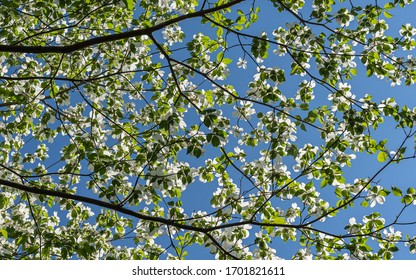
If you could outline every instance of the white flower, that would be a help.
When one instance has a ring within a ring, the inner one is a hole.
[[[247,67],[247,61],[244,59],[243,59],[240,57],[238,62],[237,63],[238,68],[241,68],[246,69]]]
[[[292,203],[291,208],[288,209],[286,215],[287,220],[290,224],[291,223],[295,222],[297,215],[298,211],[300,211],[300,209],[297,205],[297,203]]]
[[[385,201],[385,197],[379,193],[383,190],[382,189],[380,186],[377,186],[368,191],[368,194],[366,199],[370,201],[370,207],[374,207],[377,203],[379,204],[383,204]]]
[[[304,248],[306,249],[301,249],[297,252],[296,257],[296,259],[305,260],[312,260],[313,258],[313,257],[309,248]]]
[[[351,60],[348,60],[342,63],[342,67],[346,68],[350,67],[351,68],[355,68],[357,66],[355,62]]]
[[[385,229],[383,231],[384,236],[385,234],[385,238],[393,241],[401,238],[402,237],[402,233],[399,231],[395,231],[393,227],[391,227],[390,225],[389,230]]]
[[[258,63],[262,63],[264,60],[262,58],[258,57],[256,59],[257,64]]]
[[[236,147],[235,146],[234,151],[236,154],[244,153],[244,151],[238,147]]]
[[[349,91],[351,88],[351,86],[347,83],[339,83],[338,88],[341,90]]]

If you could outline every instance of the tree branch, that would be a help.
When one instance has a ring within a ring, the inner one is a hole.
[[[34,54],[47,53],[60,53],[65,54],[70,53],[89,47],[99,44],[121,40],[145,35],[149,35],[154,32],[164,28],[167,26],[180,22],[184,20],[203,16],[207,14],[222,10],[233,6],[246,0],[234,0],[219,6],[191,13],[176,17],[151,27],[114,34],[97,37],[66,46],[48,46],[42,47],[36,46],[32,46],[0,45],[0,52],[15,53],[30,53]]]
[[[150,216],[128,209],[121,207],[117,204],[113,204],[96,199],[84,196],[67,193],[62,191],[47,189],[42,189],[37,187],[24,185],[19,183],[6,180],[0,178],[0,185],[1,185],[16,189],[30,193],[41,195],[51,196],[83,202],[113,210],[117,211],[124,214],[147,221],[151,221],[173,226],[182,229],[190,230],[200,232],[207,232],[207,230],[184,224],[181,224],[173,220],[166,219],[158,217]]]

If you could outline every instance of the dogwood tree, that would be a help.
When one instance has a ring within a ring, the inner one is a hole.
[[[297,0],[167,0],[5,1],[0,6],[0,259],[187,259],[199,258],[236,259],[392,259],[397,251],[407,257],[416,251],[416,239],[413,231],[416,190],[409,185],[384,185],[382,178],[394,166],[414,160],[414,124],[416,108],[396,103],[394,98],[400,91],[388,91],[390,86],[411,85],[416,81],[415,27],[406,21],[394,29],[388,26],[398,21],[402,12],[412,8],[411,0],[371,1]],[[380,99],[377,92],[362,92],[355,82],[375,81],[373,77],[384,80],[389,97]],[[394,123],[390,137],[396,139],[391,143],[378,132],[385,131],[385,123]],[[365,177],[348,171],[357,166],[367,166]]]

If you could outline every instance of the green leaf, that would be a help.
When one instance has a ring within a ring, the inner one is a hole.
[[[305,111],[309,110],[309,104],[307,103],[303,103],[300,105],[300,109]]]
[[[395,68],[395,66],[391,64],[388,64],[384,65],[384,68],[388,70],[394,70]]]
[[[387,18],[392,18],[393,16],[393,15],[386,11],[384,11],[384,16]]]
[[[273,217],[273,222],[277,224],[286,224],[286,220],[282,217],[275,217],[274,219]]]
[[[388,154],[386,152],[382,151],[378,154],[377,159],[379,162],[385,162],[388,158]]]
[[[241,25],[245,23],[247,22],[245,21],[247,21],[245,16],[244,15],[242,16],[237,17],[236,23]]]
[[[224,58],[224,54],[221,50],[220,53],[219,51],[216,57],[217,61],[219,62],[223,60]]]
[[[124,232],[124,227],[120,225],[116,225],[116,230],[119,234],[123,234]]]
[[[401,198],[402,194],[403,194],[401,189],[395,186],[392,186],[392,191],[393,195],[398,196],[400,196]]]
[[[124,4],[127,6],[128,10],[132,11],[134,9],[135,5],[135,0],[123,0]]]
[[[384,5],[384,9],[386,9],[386,10],[394,8],[395,5],[391,2],[389,2]]]
[[[222,27],[218,27],[216,33],[218,37],[222,37],[222,36],[224,32],[224,31]]]
[[[220,141],[218,137],[216,136],[215,135],[212,139],[212,144],[214,147],[218,147],[220,145]]]
[[[413,199],[411,195],[405,195],[401,200],[401,202],[405,204],[409,204],[413,203]]]
[[[339,199],[340,198],[342,197],[342,189],[338,187],[335,189],[335,193]]]
[[[4,237],[6,239],[8,239],[8,234],[6,230],[5,229],[1,229],[0,232]]]
[[[232,63],[232,59],[228,58],[224,58],[222,62],[228,65]]]
[[[197,148],[195,148],[193,152],[193,153],[197,159],[198,158],[202,155],[202,153],[201,149]]]

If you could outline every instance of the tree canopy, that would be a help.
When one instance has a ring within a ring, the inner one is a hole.
[[[409,22],[400,23],[400,14],[413,7],[411,0],[372,1],[298,0],[93,0],[17,1],[1,0],[0,12],[0,259],[186,259],[201,258],[234,259],[391,259],[397,254],[410,258],[416,251],[415,217],[416,191],[410,184],[399,185],[383,184],[382,176],[393,166],[404,164],[415,158],[415,132],[416,108],[394,101],[403,87],[413,85],[416,80],[416,59],[414,55],[416,28]],[[383,78],[388,97],[379,98],[380,93],[360,91],[360,84],[373,82]],[[388,124],[392,127],[389,137],[381,137]],[[355,166],[367,174],[357,176]]]

